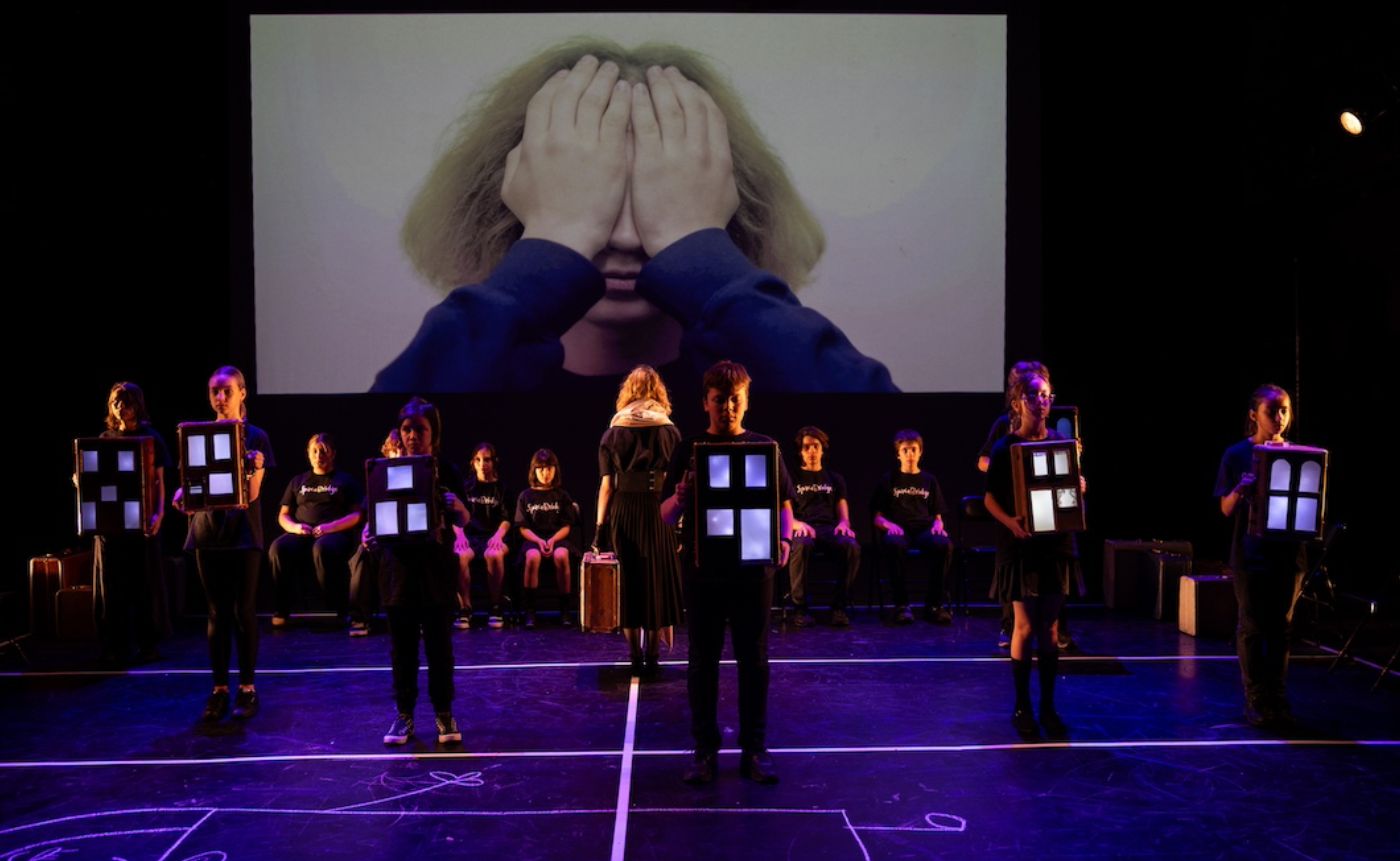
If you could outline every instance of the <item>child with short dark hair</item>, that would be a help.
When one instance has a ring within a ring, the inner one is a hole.
[[[928,584],[924,614],[926,619],[937,624],[951,624],[949,576],[952,545],[942,519],[948,511],[938,480],[932,473],[919,467],[923,451],[923,440],[916,430],[904,429],[896,433],[893,442],[900,468],[887,473],[877,488],[871,502],[878,541],[896,557],[891,573],[897,624],[911,624],[914,620],[910,607],[904,567],[911,550],[917,549],[923,559],[927,560]]]

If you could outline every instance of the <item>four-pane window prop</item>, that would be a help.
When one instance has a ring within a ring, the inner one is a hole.
[[[1080,469],[1077,442],[1073,439],[1015,443],[1011,447],[1013,489],[1017,516],[1023,517],[1026,530],[1033,534],[1043,534],[1082,531],[1086,528],[1084,504],[1080,484]]]
[[[1256,538],[1274,538],[1296,540],[1322,539],[1325,515],[1325,497],[1328,453],[1326,449],[1294,445],[1255,445],[1253,457],[1254,491],[1249,514],[1249,533]]]
[[[253,470],[246,457],[246,424],[237,420],[222,420],[210,422],[187,422],[176,425],[180,455],[180,476],[183,493],[183,506],[186,513],[223,509],[246,509],[249,504],[247,479]]]
[[[698,513],[694,543],[697,565],[731,566],[735,564],[777,565],[779,553],[779,499],[778,446],[771,442],[696,442],[694,453],[696,468],[695,508]]]

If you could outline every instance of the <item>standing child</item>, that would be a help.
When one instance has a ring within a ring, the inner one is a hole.
[[[1067,728],[1055,709],[1054,692],[1058,666],[1058,652],[1052,627],[1067,595],[1074,566],[1074,542],[1071,533],[1033,535],[1024,527],[1024,517],[1015,515],[1011,447],[1017,443],[1064,438],[1047,427],[1046,420],[1054,398],[1048,380],[1034,372],[1021,378],[1010,390],[1012,430],[992,447],[984,501],[989,513],[1005,528],[998,533],[995,586],[999,599],[1012,602],[1015,622],[1010,647],[1015,694],[1012,724],[1023,737],[1037,737],[1039,733],[1030,700],[1031,639],[1038,649],[1040,690],[1040,725],[1051,738],[1066,736]]]
[[[1230,558],[1238,607],[1237,647],[1246,701],[1245,716],[1252,725],[1287,728],[1293,721],[1285,689],[1292,610],[1306,568],[1305,541],[1254,538],[1248,534],[1249,510],[1256,476],[1252,472],[1255,445],[1286,445],[1284,436],[1291,423],[1291,399],[1286,391],[1275,385],[1263,385],[1253,393],[1247,418],[1249,436],[1227,449],[1221,461],[1215,490],[1223,515],[1234,519]]]

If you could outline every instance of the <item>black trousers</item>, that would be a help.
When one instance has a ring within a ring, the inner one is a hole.
[[[291,612],[298,573],[314,567],[315,576],[330,608],[343,616],[348,609],[350,596],[350,577],[348,562],[358,545],[359,533],[355,530],[344,530],[319,537],[283,534],[274,541],[269,549],[269,558],[275,589],[275,609],[278,615],[285,616]]]
[[[844,577],[837,582],[831,603],[832,609],[844,609],[847,605],[849,590],[858,575],[860,563],[860,544],[855,538],[848,536],[837,536],[834,532],[834,527],[818,527],[816,537],[793,538],[788,567],[791,599],[795,605],[806,606],[806,573],[815,550],[821,548],[840,555],[844,562]]]
[[[881,539],[888,554],[893,557],[889,569],[894,602],[898,606],[907,606],[909,601],[905,569],[908,563],[908,553],[910,549],[918,549],[922,560],[926,561],[928,581],[926,604],[930,607],[944,606],[951,602],[950,564],[952,552],[952,541],[945,536],[936,535],[925,528],[895,536],[885,533]]]
[[[367,622],[376,610],[379,602],[378,586],[380,554],[360,545],[348,562],[350,580],[349,587],[349,599],[353,619]]]
[[[1285,681],[1289,656],[1293,601],[1301,587],[1304,572],[1297,566],[1297,547],[1287,546],[1280,548],[1267,547],[1258,559],[1250,559],[1235,572],[1234,587],[1238,605],[1237,648],[1246,697],[1253,703],[1271,704],[1285,700]]]
[[[160,633],[157,598],[161,587],[158,537],[132,536],[97,536],[94,545],[95,555],[94,602],[99,638],[104,655],[124,662],[130,658],[133,641],[138,650],[147,651],[154,648]]]
[[[726,623],[731,627],[733,651],[738,668],[739,718],[739,745],[744,752],[757,752],[766,748],[766,723],[769,668],[767,649],[768,622],[773,593],[773,576],[737,576],[716,580],[691,576],[687,583],[689,655],[687,681],[693,733],[697,751],[718,751],[722,743],[717,717],[719,673]]]
[[[391,648],[391,666],[396,705],[400,712],[412,714],[418,698],[419,646],[420,632],[428,665],[428,681],[429,697],[436,712],[450,712],[454,695],[453,670],[454,663],[451,636],[454,611],[449,607],[400,605],[387,607]]]
[[[260,550],[199,549],[195,554],[199,575],[208,603],[207,634],[214,685],[228,685],[233,640],[236,635],[239,660],[239,684],[252,685],[254,681],[258,644],[258,632],[256,618],[256,594],[262,554]]]

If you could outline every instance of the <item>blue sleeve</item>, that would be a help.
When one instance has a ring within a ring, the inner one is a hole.
[[[457,288],[427,313],[417,334],[403,352],[377,375],[370,391],[407,393],[529,390],[563,367],[564,349],[558,338],[604,295],[603,277],[590,261],[565,246],[537,238],[517,241],[483,284]]]
[[[813,391],[898,392],[884,365],[861,354],[835,325],[813,309],[803,307],[786,284],[747,259],[724,230],[713,228],[692,233],[663,250],[645,265],[636,284],[639,294],[682,323],[682,354],[689,357],[697,373],[724,358],[742,362],[766,391]]]

